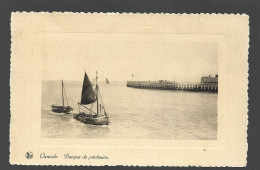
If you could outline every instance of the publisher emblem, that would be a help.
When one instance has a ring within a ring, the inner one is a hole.
[[[26,151],[25,157],[28,159],[32,159],[33,157],[33,153],[29,151],[27,153]]]

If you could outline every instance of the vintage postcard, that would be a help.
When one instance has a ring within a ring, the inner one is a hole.
[[[154,14],[85,13],[57,12],[50,13],[39,12],[13,12],[11,18],[11,70],[10,85],[11,89],[10,164],[27,165],[82,165],[111,166],[115,165],[132,166],[246,166],[247,160],[247,126],[248,76],[249,16],[241,14]]]

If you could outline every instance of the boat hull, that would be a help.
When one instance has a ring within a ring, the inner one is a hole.
[[[65,113],[69,114],[69,112],[73,109],[69,106],[65,106],[67,107],[62,106],[58,106],[52,105],[52,111],[58,113]]]
[[[80,114],[74,114],[74,116],[73,116],[75,119],[80,121],[86,124],[99,125],[108,125],[109,123],[109,118],[105,116],[101,116],[99,117],[83,113],[78,113]]]

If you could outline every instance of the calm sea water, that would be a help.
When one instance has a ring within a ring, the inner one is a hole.
[[[70,115],[54,113],[51,110],[51,104],[61,105],[61,81],[42,81],[42,103],[41,126],[42,137],[47,138],[138,138],[161,139],[175,139],[184,140],[188,139],[201,140],[217,139],[217,94],[209,93],[203,93],[175,91],[154,90],[127,88],[125,82],[111,82],[110,86],[100,82],[100,89],[105,107],[108,112],[110,118],[110,122],[109,126],[103,126],[87,125],[74,119],[73,114],[78,112],[78,107],[77,103],[80,99],[82,82],[70,81],[65,81],[64,84],[69,104],[74,109]]]

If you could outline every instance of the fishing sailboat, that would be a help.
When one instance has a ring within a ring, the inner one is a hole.
[[[99,90],[97,72],[96,75],[96,81],[95,90],[93,90],[91,83],[88,77],[86,72],[85,72],[83,84],[82,89],[81,100],[78,104],[79,108],[79,113],[73,116],[75,119],[87,124],[100,125],[108,125],[109,123],[109,118],[104,106],[101,95]],[[81,109],[85,109],[82,112]],[[94,110],[93,108],[94,105]]]
[[[62,106],[58,106],[52,105],[52,111],[58,113],[69,113],[72,109],[73,108],[69,106],[65,90],[63,80],[62,81]],[[64,105],[64,95],[65,93],[66,103],[67,101],[67,106]]]
[[[110,84],[109,80],[106,78],[106,84]]]

